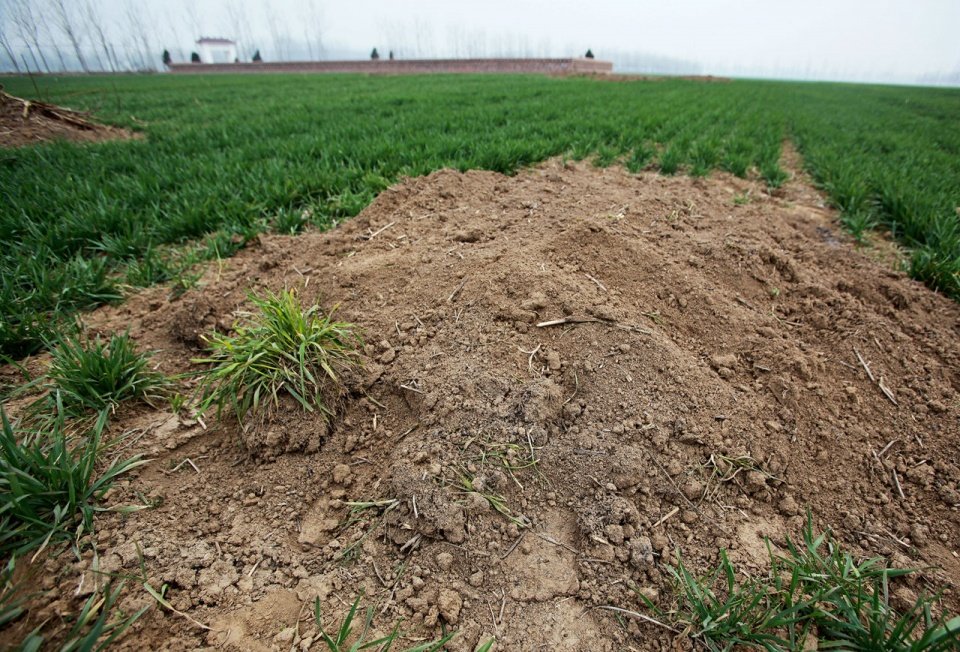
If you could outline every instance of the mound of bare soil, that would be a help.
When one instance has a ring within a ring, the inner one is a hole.
[[[98,142],[106,140],[123,140],[141,137],[135,133],[122,128],[100,124],[89,120],[87,115],[73,110],[43,102],[26,100],[9,94],[0,89],[0,147],[15,147],[59,140],[83,142]]]
[[[800,176],[772,197],[757,183],[719,174],[704,180],[551,162],[511,178],[487,172],[442,171],[386,190],[366,211],[331,232],[267,237],[205,275],[201,287],[174,301],[159,287],[88,316],[91,327],[104,331],[128,328],[168,373],[191,371],[201,332],[229,327],[250,290],[293,288],[362,327],[366,341],[364,374],[330,431],[319,419],[293,410],[244,448],[236,425],[204,423],[145,408],[115,426],[135,432],[133,447],[154,461],[115,488],[111,501],[156,505],[126,517],[107,513],[99,520],[100,555],[62,568],[62,560],[48,561],[42,586],[84,596],[107,573],[138,574],[141,558],[152,586],[167,584],[170,604],[212,630],[155,607],[119,645],[131,648],[320,649],[310,607],[317,596],[330,625],[362,591],[382,633],[401,618],[408,642],[439,636],[442,626],[461,632],[449,649],[465,651],[494,636],[500,650],[664,649],[675,634],[637,619],[620,624],[605,605],[643,611],[634,588],[655,601],[669,601],[665,564],[678,549],[695,570],[713,566],[722,547],[748,573],[766,568],[765,536],[777,547],[799,533],[806,509],[857,555],[886,557],[897,567],[930,567],[924,579],[894,584],[895,602],[944,586],[947,608],[958,610],[960,524],[958,393],[960,389],[960,307],[857,251],[834,225],[834,216]],[[64,599],[33,605],[28,625],[53,616],[74,604]],[[143,591],[127,588],[127,609],[153,602]]]

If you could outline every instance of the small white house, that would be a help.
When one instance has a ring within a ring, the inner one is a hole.
[[[238,56],[236,43],[232,40],[221,38],[217,38],[201,37],[196,43],[198,53],[202,63],[214,64],[215,63],[232,63],[236,61]]]

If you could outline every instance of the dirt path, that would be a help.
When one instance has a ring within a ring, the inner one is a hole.
[[[377,611],[377,627],[384,632],[400,617],[411,640],[439,635],[442,623],[461,632],[450,649],[467,650],[495,635],[501,650],[662,649],[670,632],[630,619],[624,628],[602,605],[642,609],[632,586],[661,601],[668,585],[661,564],[678,548],[694,568],[710,567],[723,547],[745,571],[764,568],[764,536],[779,545],[799,532],[807,507],[856,554],[886,556],[896,566],[930,566],[929,583],[898,585],[900,599],[933,586],[947,586],[946,602],[958,610],[960,307],[854,250],[815,191],[797,180],[772,197],[758,184],[720,174],[697,180],[553,161],[510,178],[492,173],[442,171],[386,190],[368,209],[333,232],[268,237],[205,274],[202,287],[172,302],[161,287],[89,316],[89,324],[105,331],[129,327],[142,347],[153,349],[168,374],[188,370],[202,331],[228,326],[249,289],[294,287],[363,327],[367,344],[364,380],[331,433],[315,419],[292,410],[249,442],[253,457],[241,451],[233,424],[203,426],[157,410],[128,414],[118,428],[138,428],[135,447],[155,460],[116,489],[113,500],[135,502],[143,495],[158,506],[127,517],[106,514],[100,521],[100,571],[136,574],[142,558],[153,586],[168,583],[170,604],[213,629],[209,633],[155,608],[120,645],[135,648],[318,649],[309,604],[319,595],[325,615],[338,619],[361,590]],[[89,558],[45,581],[71,595],[86,571],[85,591],[95,582]],[[70,605],[60,602],[36,607],[31,623]],[[145,593],[131,589],[125,607],[153,602]],[[380,506],[351,511],[344,501],[380,501]],[[590,321],[540,326],[564,318]]]

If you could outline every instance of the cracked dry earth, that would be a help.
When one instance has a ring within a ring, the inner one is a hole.
[[[717,173],[708,178],[668,177],[554,161],[510,177],[488,172],[442,171],[389,188],[363,213],[332,230],[291,237],[264,235],[233,258],[207,270],[199,287],[172,301],[167,288],[154,288],[87,316],[88,326],[103,333],[127,328],[168,374],[191,371],[204,331],[229,329],[249,290],[291,288],[361,326],[366,343],[363,373],[331,427],[293,407],[254,433],[140,406],[124,409],[112,428],[133,433],[126,453],[143,452],[153,461],[118,484],[109,499],[118,505],[149,500],[156,507],[129,515],[103,514],[98,521],[98,556],[40,562],[38,585],[51,596],[35,600],[21,628],[73,609],[104,573],[138,575],[142,561],[152,586],[167,585],[170,604],[210,630],[155,605],[117,645],[121,649],[321,650],[311,610],[317,596],[330,627],[362,591],[382,634],[401,618],[406,646],[456,629],[450,650],[469,650],[495,636],[498,650],[643,650],[690,646],[669,632],[636,619],[619,620],[602,605],[644,611],[637,591],[666,606],[671,598],[664,565],[678,549],[695,570],[711,568],[724,547],[738,567],[755,574],[766,568],[765,536],[777,547],[799,534],[807,508],[856,555],[886,557],[894,566],[929,567],[924,576],[895,584],[894,601],[944,587],[944,606],[955,613],[958,605],[960,307],[855,248],[801,173],[772,196],[757,182]],[[127,609],[154,603],[137,582],[130,582],[121,605]]]

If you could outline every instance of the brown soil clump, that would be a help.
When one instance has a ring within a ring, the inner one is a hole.
[[[442,624],[460,632],[450,650],[469,650],[493,636],[499,650],[667,649],[674,634],[636,619],[621,625],[605,605],[644,611],[636,591],[669,604],[669,582],[663,567],[678,548],[695,570],[715,565],[722,547],[744,571],[763,572],[768,536],[775,547],[798,535],[809,507],[820,530],[829,526],[854,555],[883,556],[898,567],[928,567],[929,586],[946,587],[946,606],[957,611],[960,469],[957,458],[960,369],[960,306],[861,255],[839,230],[819,195],[799,179],[772,196],[757,183],[719,174],[698,180],[552,161],[513,177],[487,172],[441,171],[387,190],[361,214],[331,232],[267,236],[204,276],[201,287],[174,301],[159,287],[88,316],[89,325],[103,331],[128,329],[168,373],[189,371],[202,331],[227,327],[251,290],[293,288],[362,327],[366,341],[364,375],[329,432],[319,418],[293,411],[252,457],[242,448],[235,423],[202,423],[160,411],[121,414],[115,431],[137,428],[134,449],[154,461],[118,484],[111,501],[157,505],[125,517],[108,513],[98,519],[100,572],[137,574],[141,558],[152,586],[167,584],[170,605],[213,628],[207,633],[169,611],[153,608],[119,644],[129,648],[318,649],[311,602],[318,597],[329,629],[361,592],[376,609],[376,631],[385,632],[400,618],[408,642],[439,636]],[[90,556],[77,563],[48,562],[46,583],[70,596],[85,573],[84,591],[97,581]],[[21,627],[54,617],[67,603],[38,600]],[[127,588],[124,609],[153,603],[139,588]],[[894,583],[920,593],[929,587],[907,578]]]
[[[141,138],[141,135],[122,128],[91,122],[86,114],[43,102],[26,100],[6,93],[0,90],[0,147],[17,147],[60,140],[80,142],[99,142],[109,140],[123,140]]]

